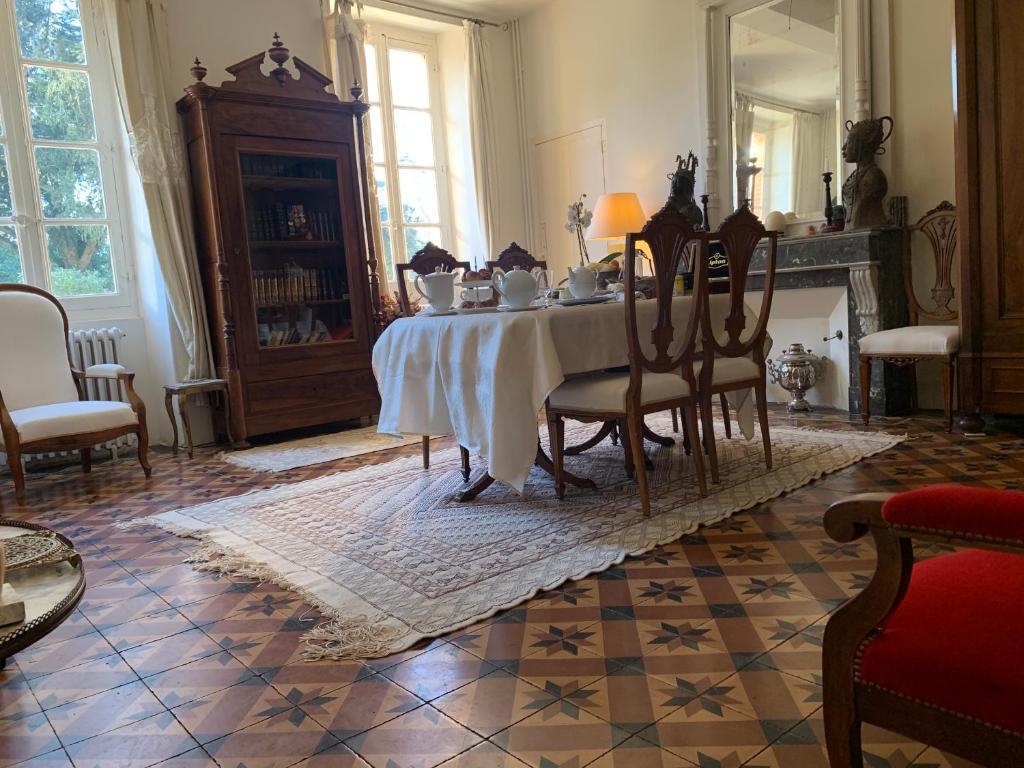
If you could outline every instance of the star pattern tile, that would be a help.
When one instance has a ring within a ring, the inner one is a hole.
[[[108,766],[368,768],[584,768],[827,768],[822,708],[821,647],[827,616],[868,584],[874,569],[874,550],[868,539],[844,545],[830,540],[821,524],[826,505],[857,491],[907,489],[938,481],[970,482],[1000,488],[1020,488],[1024,474],[1024,438],[1006,432],[976,439],[944,434],[940,418],[874,420],[871,428],[910,433],[906,443],[601,572],[561,585],[488,619],[384,659],[306,662],[302,635],[321,619],[317,611],[277,585],[194,570],[186,561],[195,544],[150,527],[121,530],[110,524],[282,482],[296,482],[419,453],[416,445],[267,476],[253,474],[218,461],[214,449],[197,449],[195,460],[156,450],[153,480],[143,481],[132,460],[99,463],[89,476],[70,468],[31,474],[28,508],[15,508],[9,481],[0,482],[0,515],[50,525],[72,538],[85,561],[88,589],[77,611],[42,641],[12,658],[0,673],[0,766]],[[872,768],[972,768],[971,763],[869,726],[864,731],[866,764]],[[860,429],[841,414],[825,412],[794,420],[776,409],[773,422],[833,429]],[[922,545],[915,553],[920,558],[943,555],[943,547]]]

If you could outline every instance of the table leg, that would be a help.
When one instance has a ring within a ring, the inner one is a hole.
[[[577,455],[586,451],[594,447],[600,443],[611,434],[615,425],[615,421],[605,421],[598,432],[594,436],[580,444],[574,446],[566,447],[564,450],[565,455]]]
[[[458,494],[457,500],[461,502],[471,501],[495,482],[494,478],[485,472],[482,476],[475,481],[470,487],[465,489]],[[587,478],[583,478],[563,470],[562,477],[564,482],[577,487],[591,489],[596,488],[596,482]],[[552,460],[544,453],[538,439],[537,451],[534,464],[554,477],[554,468]]]
[[[675,444],[674,439],[669,437],[663,437],[655,433],[647,426],[645,422],[642,422],[642,434],[645,439],[665,447],[669,447]]]
[[[187,439],[189,460],[193,458],[193,442],[188,411],[188,395],[179,395],[178,400],[179,411],[186,435]]]
[[[225,430],[228,443],[231,448],[235,448],[235,442],[231,432],[231,422],[230,399],[229,392],[227,388],[218,392],[221,398],[224,406],[225,420]]]
[[[172,424],[173,437],[172,448],[172,452],[175,457],[178,453],[178,436],[177,421],[174,414],[172,405],[173,395],[170,391],[165,394],[165,408]]]

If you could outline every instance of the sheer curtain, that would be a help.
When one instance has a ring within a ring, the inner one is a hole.
[[[103,14],[114,67],[116,87],[122,114],[131,143],[133,159],[139,173],[152,230],[153,243],[165,286],[171,314],[188,356],[187,376],[191,379],[210,376],[213,371],[210,338],[206,320],[202,286],[195,247],[188,177],[171,97],[166,91],[162,74],[169,68],[163,41],[162,7],[159,0],[103,0]]]
[[[357,0],[338,0],[335,10],[327,20],[328,40],[331,56],[335,93],[343,100],[350,99],[349,90],[356,82],[365,89],[366,81],[366,64],[364,43],[366,39],[366,21],[353,15],[354,9],[357,13],[361,5]],[[373,164],[371,130],[370,122],[367,118],[364,122],[365,154],[365,166],[367,170],[369,203],[371,210],[371,234],[375,253],[377,257],[377,271],[382,295],[388,295],[390,290],[385,259],[376,185],[372,175]]]
[[[736,146],[736,172],[737,206],[745,199],[750,197],[748,187],[750,176],[740,170],[749,164],[749,148],[752,140],[754,121],[754,103],[750,96],[737,92],[735,96],[734,113],[734,126]]]
[[[815,212],[819,213],[824,207],[824,199],[821,175],[825,169],[826,133],[826,119],[820,114],[796,111],[793,116],[794,125],[793,138],[793,191],[794,211],[799,214]]]
[[[481,23],[466,19],[463,23],[466,37],[470,125],[474,179],[480,225],[488,258],[495,258],[497,251],[496,234],[498,230],[499,206],[497,149],[495,145],[492,102],[493,98],[489,76],[488,53],[485,37]]]

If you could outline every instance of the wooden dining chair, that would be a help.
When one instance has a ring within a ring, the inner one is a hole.
[[[958,248],[958,227],[955,207],[946,200],[905,229],[903,235],[903,273],[910,323],[907,327],[884,330],[863,337],[859,343],[861,414],[865,427],[870,421],[870,387],[872,362],[876,360],[899,366],[909,366],[911,373],[911,399],[915,410],[917,403],[916,364],[923,360],[938,360],[942,367],[943,398],[947,432],[952,432],[960,333],[951,277]],[[917,298],[913,283],[911,242],[916,233],[922,233],[928,241],[934,261],[936,282],[931,290],[932,308],[925,309]],[[918,324],[923,319],[936,323],[928,325]]]
[[[567,379],[548,396],[546,410],[557,496],[564,497],[564,420],[619,422],[621,439],[627,442],[638,484],[643,514],[650,517],[650,494],[643,447],[643,416],[677,407],[681,412],[690,435],[698,435],[696,410],[697,384],[693,367],[697,335],[707,295],[706,287],[696,292],[689,306],[685,325],[674,328],[672,287],[679,263],[689,243],[696,241],[701,253],[706,256],[707,234],[694,229],[683,214],[671,206],[667,206],[649,220],[641,232],[626,235],[626,253],[634,252],[636,241],[643,240],[648,244],[658,289],[653,327],[641,330],[638,326],[637,312],[635,259],[625,260],[625,312],[629,361],[629,373],[594,373]],[[702,451],[696,449],[692,454],[700,496],[707,494]],[[706,257],[698,259],[695,281],[704,283]]]
[[[702,357],[699,367],[699,383],[703,437],[710,464],[713,483],[719,481],[719,469],[712,411],[713,396],[732,391],[754,389],[767,469],[773,468],[767,408],[767,375],[764,349],[775,281],[778,233],[767,231],[749,207],[743,206],[724,220],[717,231],[708,235],[712,241],[720,243],[727,256],[730,270],[729,281],[729,306],[723,327],[714,326],[711,319],[708,282],[706,278],[700,286],[695,282],[695,291],[703,290]],[[754,327],[748,333],[745,296],[751,263],[757,246],[763,238],[767,238],[767,258],[761,307]]]
[[[517,267],[529,272],[536,268],[547,270],[547,262],[535,259],[530,253],[513,241],[508,247],[501,252],[495,260],[486,262],[486,267],[491,270],[498,268],[508,272]]]
[[[395,264],[401,313],[407,318],[415,315],[409,293],[407,272],[416,275],[425,275],[433,273],[437,268],[447,271],[462,269],[462,275],[471,269],[470,261],[457,261],[452,254],[429,241],[421,250],[417,251],[407,263]],[[470,464],[468,448],[459,445],[463,479],[468,482],[470,475]],[[424,435],[422,439],[422,458],[424,470],[430,468],[430,436]]]

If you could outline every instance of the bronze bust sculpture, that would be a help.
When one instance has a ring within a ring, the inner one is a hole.
[[[888,188],[886,176],[876,163],[875,156],[885,151],[882,146],[892,133],[893,121],[890,116],[874,119],[865,119],[856,123],[846,121],[847,135],[842,147],[843,159],[849,163],[855,163],[856,167],[843,184],[842,194],[847,213],[847,223],[852,229],[886,226],[890,223],[883,209],[882,202],[886,195]],[[888,131],[884,129],[888,120]]]
[[[667,204],[681,212],[693,227],[699,227],[703,222],[703,216],[700,208],[696,203],[694,197],[698,160],[691,150],[685,160],[680,154],[676,156],[677,167],[674,173],[668,174],[667,178],[671,181],[670,193]]]

